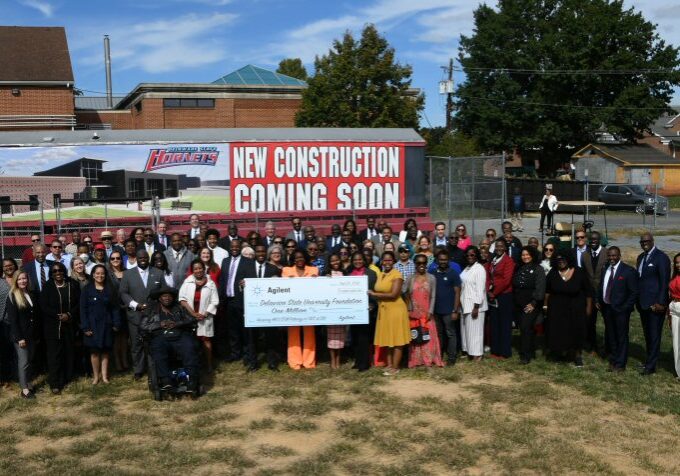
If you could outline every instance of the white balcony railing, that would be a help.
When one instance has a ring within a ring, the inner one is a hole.
[[[74,128],[76,124],[76,119],[74,115],[0,115],[0,129],[11,128],[61,128],[65,127]]]

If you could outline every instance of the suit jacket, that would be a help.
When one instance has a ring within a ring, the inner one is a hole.
[[[187,231],[189,238],[191,239],[195,238],[192,234],[193,228],[189,228]],[[200,233],[200,226],[199,228],[199,235]]]
[[[7,317],[10,327],[10,337],[13,342],[18,342],[21,340],[33,341],[34,342],[39,339],[39,320],[40,314],[38,298],[35,293],[29,293],[33,304],[23,309],[19,309],[14,303],[12,298],[8,297],[6,303]]]
[[[588,253],[583,255],[583,268],[586,272],[591,283],[593,290],[595,291],[599,290],[602,277],[602,270],[607,267],[607,247],[601,246],[600,252],[597,256],[597,260],[594,264],[592,256],[592,250],[588,249]]]
[[[230,244],[232,240],[232,239],[229,235],[225,235],[227,236],[221,237],[218,241],[218,246],[228,251],[230,250]],[[237,234],[237,238],[243,243],[245,240],[245,238]]]
[[[333,239],[332,235],[326,238],[326,250],[332,250],[338,245],[333,245],[334,237]],[[338,244],[342,243],[342,237],[340,236],[338,236]]]
[[[610,301],[610,305],[613,310],[618,313],[631,313],[638,298],[638,275],[635,269],[621,261],[613,278],[614,280],[611,290]],[[601,271],[598,290],[598,299],[600,303],[604,303],[604,297],[605,293],[604,282],[606,274],[609,269],[609,265]]]
[[[157,235],[155,239],[155,241],[161,244],[167,249],[170,247],[171,243],[171,238],[170,236],[166,234],[167,235]]]
[[[636,268],[639,278],[639,295],[638,304],[641,310],[646,310],[653,304],[660,304],[666,306],[668,303],[668,289],[670,278],[670,260],[667,255],[655,247],[642,269],[642,274],[639,273],[641,263],[646,253],[642,253],[637,257]]]
[[[361,241],[362,244],[366,239],[370,239],[368,237],[368,229],[365,229],[361,231],[358,236]],[[378,231],[378,235],[373,235],[376,236],[380,236],[380,234]],[[375,229],[373,230],[377,232],[377,229],[373,228]]]
[[[142,312],[137,310],[130,309],[130,304],[133,300],[139,304],[149,304],[149,297],[151,293],[160,289],[165,285],[165,277],[163,271],[150,266],[146,269],[148,270],[147,286],[145,287],[140,275],[137,267],[124,271],[119,290],[121,299],[127,310],[127,319],[134,324],[139,325],[142,317]]]
[[[280,269],[268,262],[265,262],[264,274],[263,278],[280,277],[281,273]],[[257,278],[258,264],[256,260],[251,260],[251,264],[247,265],[244,270],[244,278]]]
[[[381,256],[383,252],[384,248],[384,241],[382,235],[378,235],[377,237],[371,238],[375,245],[375,253],[377,256]],[[392,236],[390,241],[394,244],[395,250],[395,255],[398,248],[401,243],[394,234]]]
[[[253,262],[254,260],[241,256],[235,271],[235,276],[233,281],[234,291],[233,301],[230,303],[234,306],[242,308],[243,306],[243,291],[241,287],[238,283],[247,276],[247,268],[252,266],[254,274],[255,270]],[[219,279],[218,293],[221,301],[225,303],[228,298],[227,293],[227,286],[229,282],[229,275],[231,262],[233,258],[229,256],[222,261],[220,278]]]
[[[174,256],[174,248],[167,249],[164,253],[167,260],[169,269],[172,273],[174,280],[174,287],[179,289],[186,278],[191,262],[195,259],[195,255],[191,251],[184,247],[181,252],[179,263]]]
[[[22,270],[28,274],[29,280],[29,291],[32,293],[36,293],[36,295],[41,291],[40,286],[40,276],[36,268],[36,261],[32,260],[22,266]],[[49,279],[49,268],[50,264],[47,260],[42,264],[45,268],[45,275],[48,281]]]
[[[297,241],[296,237],[295,236],[295,232],[296,231],[292,230],[284,237],[287,239],[292,239]],[[301,241],[305,240],[304,231],[302,228],[300,231],[301,238],[300,236],[300,241]]]
[[[156,241],[155,240],[153,244],[154,246],[153,252],[149,253],[150,257],[152,253],[156,251],[165,252],[166,248],[166,247]],[[146,250],[146,244],[145,242],[140,245],[137,248],[138,252],[140,250]]]

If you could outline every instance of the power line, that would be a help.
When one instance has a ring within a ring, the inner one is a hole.
[[[659,107],[634,107],[612,106],[599,106],[559,104],[553,103],[546,103],[525,101],[506,99],[496,99],[480,97],[469,96],[465,95],[460,99],[466,99],[480,100],[492,102],[526,105],[531,105],[548,107],[567,108],[590,109],[609,109],[632,110],[667,110],[671,108],[667,106]]]
[[[454,67],[454,70],[461,72],[494,72],[503,73],[526,74],[551,75],[567,74],[578,75],[625,75],[648,74],[671,74],[680,73],[679,69],[540,69],[518,68],[506,68],[458,67]]]

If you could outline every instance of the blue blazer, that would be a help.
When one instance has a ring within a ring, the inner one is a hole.
[[[666,306],[668,303],[668,289],[670,278],[670,260],[667,255],[655,247],[648,260],[643,267],[641,276],[638,272],[639,278],[639,296],[638,303],[641,310],[646,310],[653,304],[660,304]],[[640,268],[640,264],[644,256],[644,252],[637,257],[636,268],[637,272]]]
[[[638,274],[635,269],[621,261],[613,278],[614,280],[612,287],[610,299],[610,305],[613,310],[618,313],[631,313],[637,301],[639,292],[638,285]],[[604,293],[605,295],[604,281],[605,277],[609,270],[609,265],[602,269],[598,299],[601,304],[604,304]]]

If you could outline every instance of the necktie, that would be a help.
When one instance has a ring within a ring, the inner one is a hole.
[[[640,277],[642,276],[644,267],[646,265],[649,255],[649,254],[647,251],[644,255],[640,265],[639,272]]]
[[[236,262],[236,258],[232,257],[231,260],[230,266],[226,293],[228,297],[234,297],[234,286]]]
[[[41,272],[40,281],[40,288],[41,292],[43,290],[47,280],[44,266],[41,264],[39,264],[40,268],[40,274]]]
[[[592,251],[592,260],[594,264],[597,260],[598,255],[596,251]]]
[[[298,243],[301,239],[300,232],[296,232],[296,240]]]
[[[259,264],[258,267],[259,265],[258,277],[261,278],[263,277],[263,264]]]
[[[180,252],[176,251],[175,252],[175,259],[179,264],[180,258]]]
[[[140,276],[143,282],[145,289],[147,286],[148,279],[147,275],[147,271],[145,270],[141,270],[141,267],[140,270]]]
[[[606,304],[610,304],[611,294],[613,286],[614,280],[614,273],[615,269],[612,265],[610,268],[610,274],[605,291],[604,300]]]

